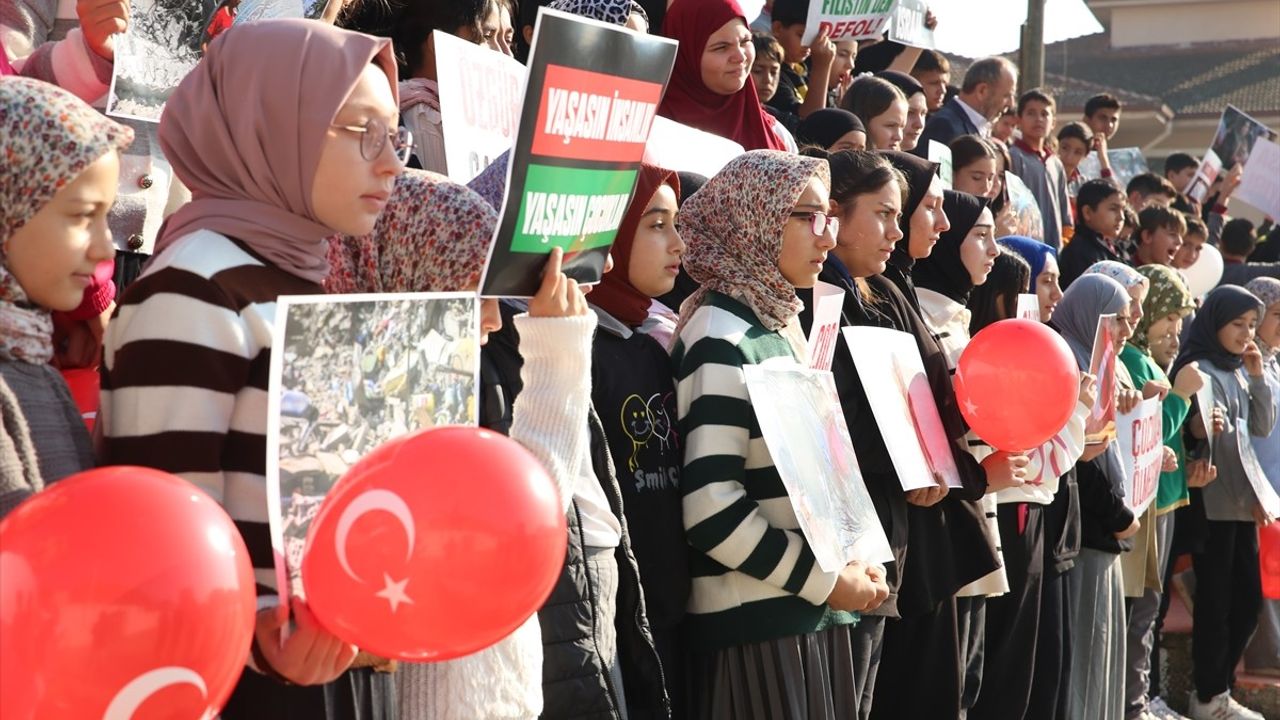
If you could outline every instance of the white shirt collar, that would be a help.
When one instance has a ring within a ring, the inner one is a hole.
[[[991,133],[992,124],[990,120],[984,117],[977,111],[971,107],[961,98],[957,95],[956,99],[958,104],[964,111],[974,125],[978,130],[980,135],[985,138],[990,137]]]

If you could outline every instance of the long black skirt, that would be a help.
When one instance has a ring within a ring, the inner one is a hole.
[[[321,686],[287,686],[246,668],[221,716],[222,720],[397,720],[398,716],[393,675],[364,668],[350,670],[331,683]]]

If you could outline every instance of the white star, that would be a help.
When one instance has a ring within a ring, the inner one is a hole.
[[[977,409],[973,402],[971,398],[966,397],[964,403],[965,409],[969,415],[974,415]]]
[[[376,593],[375,596],[386,599],[390,604],[392,613],[396,612],[399,604],[403,603],[408,604],[413,604],[413,600],[405,593],[405,588],[409,579],[407,578],[398,582],[393,581],[390,576],[384,573],[384,579],[385,585],[384,589]]]

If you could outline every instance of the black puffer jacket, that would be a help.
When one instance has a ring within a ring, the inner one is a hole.
[[[544,709],[542,717],[551,720],[609,720],[622,717],[618,707],[618,693],[606,669],[592,627],[598,592],[587,570],[580,529],[581,518],[576,501],[571,503],[568,515],[569,539],[565,565],[554,589],[538,614],[543,636],[544,656],[543,677]],[[616,625],[618,654],[623,676],[628,717],[632,720],[665,719],[671,716],[661,665],[650,633],[636,560],[632,552],[622,506],[622,497],[600,421],[593,410],[590,415],[590,449],[592,465],[608,499],[612,513],[622,522],[622,541],[617,549],[618,579]],[[510,430],[512,404],[521,387],[518,335],[511,320],[517,311],[504,303],[502,309],[504,328],[491,336],[481,355],[481,425],[505,434]]]

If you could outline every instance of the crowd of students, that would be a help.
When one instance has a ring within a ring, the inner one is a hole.
[[[329,634],[301,601],[277,608],[266,498],[267,395],[276,296],[331,292],[475,291],[497,220],[506,158],[465,187],[445,179],[433,30],[521,57],[527,52],[538,1],[434,0],[388,6],[354,2],[327,21],[265,20],[223,30],[169,100],[159,126],[124,127],[91,108],[109,78],[112,34],[128,25],[124,0],[79,0],[79,29],[29,0],[0,12],[0,420],[0,515],[49,484],[96,465],[135,464],[174,472],[212,495],[238,524],[255,566],[260,609],[252,653],[223,718],[797,718],[1102,720],[1180,718],[1159,695],[1159,636],[1178,556],[1190,554],[1194,578],[1192,719],[1262,718],[1231,698],[1237,665],[1280,674],[1280,601],[1262,601],[1257,528],[1268,523],[1244,469],[1250,452],[1280,489],[1280,234],[1227,215],[1238,174],[1225,175],[1202,206],[1184,195],[1198,161],[1183,154],[1119,187],[1105,154],[1123,108],[1103,94],[1055,135],[1057,104],[1046,89],[1018,89],[1016,66],[1000,56],[976,61],[954,88],[945,56],[888,42],[803,42],[806,1],[774,0],[759,18],[746,18],[734,0],[554,0],[549,6],[680,42],[661,115],[739,143],[746,150],[711,178],[644,165],[601,283],[587,288],[562,274],[556,249],[531,300],[483,300],[480,423],[527,446],[555,479],[570,524],[566,565],[545,606],[509,637],[469,657],[435,664],[391,664]],[[818,279],[844,290],[840,324],[894,329],[914,338],[957,465],[961,485],[905,491],[843,335],[831,366],[842,412],[893,561],[824,572],[805,539],[747,393],[746,366],[803,361]],[[1014,314],[1021,293],[1035,294],[1041,320],[1064,338],[1083,374],[1070,421],[1040,447],[998,452],[967,428],[951,379],[971,336]],[[1160,397],[1165,457],[1156,499],[1139,517],[1126,506],[1117,443],[1086,444],[1084,422],[1100,399],[1088,366],[1099,316],[1115,314],[1125,344],[1116,370],[1118,410]],[[102,394],[93,441],[57,369],[100,365]],[[1029,186],[1044,218],[1036,239],[1016,234],[1006,172]],[[1182,275],[1208,243],[1228,264],[1219,287],[1196,299]],[[931,141],[951,148],[952,189],[925,155]],[[1081,177],[1080,162],[1094,151],[1102,177]],[[1213,408],[1195,402],[1203,383],[1212,384]]]

